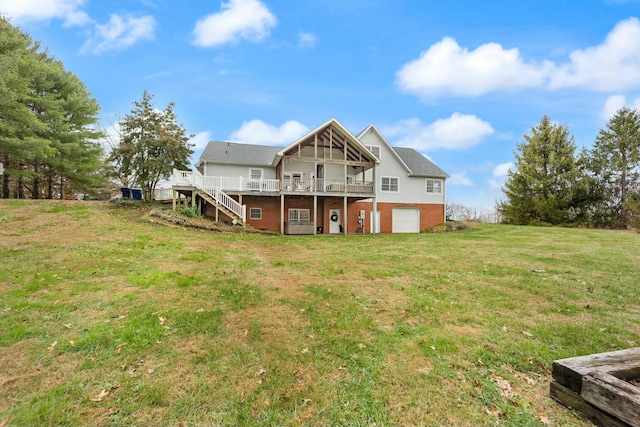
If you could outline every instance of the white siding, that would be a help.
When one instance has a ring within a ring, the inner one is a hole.
[[[443,179],[443,194],[426,194],[426,177],[409,177],[407,170],[389,145],[374,131],[368,131],[360,137],[360,141],[366,146],[374,145],[380,147],[380,163],[376,169],[376,178],[377,202],[413,203],[436,204],[444,204],[444,192],[445,184]],[[381,177],[398,177],[399,192],[381,192]],[[368,170],[365,174],[365,180],[372,180],[372,172]]]

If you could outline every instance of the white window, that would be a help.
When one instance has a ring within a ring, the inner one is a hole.
[[[398,178],[394,177],[382,177],[381,180],[381,190],[383,191],[394,192],[398,192],[399,190],[398,182]]]
[[[309,221],[310,219],[310,210],[308,209],[296,209],[292,208],[288,210],[288,221],[291,222],[298,222]]]
[[[442,194],[442,180],[434,179],[427,179],[426,182],[426,193],[437,194]]]
[[[263,170],[258,168],[251,168],[250,171],[250,179],[255,180],[263,179],[262,178]]]
[[[250,208],[249,218],[252,220],[261,220],[262,218],[262,208]]]
[[[380,157],[380,146],[367,146],[367,148],[379,161]]]

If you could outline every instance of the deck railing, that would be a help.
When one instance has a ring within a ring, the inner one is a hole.
[[[370,181],[359,181],[316,178],[285,178],[281,180],[277,179],[254,179],[239,177],[205,176],[189,171],[177,171],[174,175],[174,181],[176,185],[198,185],[205,189],[209,192],[218,189],[225,191],[256,192],[272,192],[276,193],[281,191],[290,192],[343,193],[373,195],[375,191],[374,183]]]
[[[204,177],[198,173],[191,171],[180,171],[174,169],[174,184],[180,186],[193,186],[205,192],[217,202],[241,218],[243,223],[246,222],[246,206],[240,204],[215,185],[215,181],[210,180],[209,177]]]

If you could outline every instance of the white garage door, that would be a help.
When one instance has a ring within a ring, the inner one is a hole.
[[[418,233],[420,230],[420,210],[415,208],[393,208],[392,215],[392,233]]]

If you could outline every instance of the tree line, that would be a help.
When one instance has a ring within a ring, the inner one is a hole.
[[[548,116],[544,116],[517,147],[515,155],[515,168],[509,172],[503,188],[505,199],[497,204],[504,223],[528,225],[578,225],[607,228],[640,228],[640,111],[625,107],[617,111],[604,128],[600,130],[591,149],[584,148],[577,155],[575,142],[566,125],[553,122]]]
[[[80,79],[70,72],[27,34],[0,15],[0,163],[3,163],[1,198],[63,199],[77,193],[98,193],[115,189],[115,184],[141,187],[145,200],[152,200],[155,187],[159,181],[170,176],[173,168],[187,168],[193,151],[184,127],[178,123],[171,103],[162,111],[155,110],[150,93],[144,91],[141,101],[134,102],[134,108],[120,123],[118,139],[102,145],[106,135],[98,125],[99,106]]]

